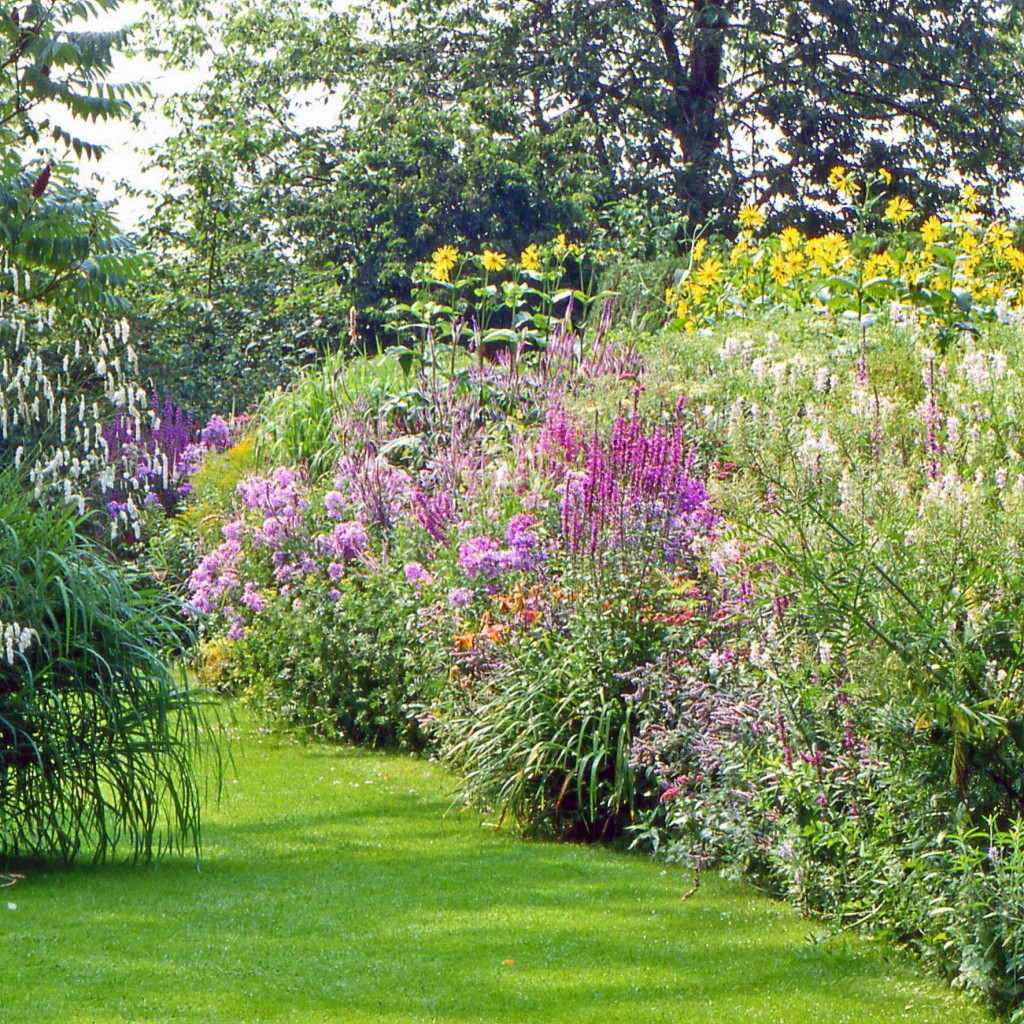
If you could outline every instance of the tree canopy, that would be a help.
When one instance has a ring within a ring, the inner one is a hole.
[[[78,159],[101,157],[104,148],[72,131],[73,118],[92,123],[128,115],[130,100],[145,92],[140,86],[107,82],[115,54],[124,44],[127,30],[105,31],[72,28],[118,6],[117,0],[63,0],[47,4],[31,1],[0,12],[0,261],[8,272],[0,281],[0,293],[16,292],[22,301],[45,297],[50,304],[65,300],[78,311],[118,304],[114,289],[125,282],[128,273],[136,266],[129,243],[121,234],[108,206],[78,187],[74,180]]]
[[[939,202],[953,172],[1002,186],[1020,173],[1023,79],[1020,58],[1020,3],[999,4],[974,0],[919,0],[766,2],[759,0],[510,0],[484,6],[475,0],[415,1],[399,7],[375,5],[371,49],[380,65],[416,69],[442,102],[469,104],[497,129],[514,122],[520,131],[582,141],[591,151],[612,192],[674,197],[683,209],[704,221],[747,200],[770,203],[792,220],[792,205],[822,195],[830,168],[844,162],[870,171],[885,165],[913,195]],[[403,31],[387,33],[384,27],[400,16]]]
[[[775,3],[760,0],[613,0],[412,0],[355,6],[342,15],[321,3],[306,17],[238,4],[221,25],[224,53],[214,56],[215,87],[183,115],[196,124],[233,99],[235,119],[245,110],[249,152],[281,146],[280,112],[291,90],[315,88],[344,97],[342,119],[318,138],[336,152],[318,168],[334,182],[351,180],[339,172],[355,147],[337,145],[373,131],[413,136],[425,117],[458,116],[518,163],[528,145],[552,178],[555,167],[597,174],[599,200],[633,194],[672,198],[701,219],[748,198],[788,205],[822,193],[831,167],[840,162],[897,173],[912,193],[938,200],[951,171],[1004,186],[1020,166],[1024,73],[1020,60],[1021,2],[887,0],[871,3],[831,0]],[[200,59],[217,48],[216,32],[173,33],[167,22],[164,52],[181,61]],[[185,9],[178,0],[163,0],[164,17],[178,21]],[[204,11],[190,2],[191,21],[201,24]],[[465,152],[453,151],[450,172],[464,162]],[[204,12],[211,28],[220,15]],[[294,179],[306,169],[291,163]]]
[[[146,229],[162,268],[142,300],[152,331],[177,324],[179,360],[195,354],[193,379],[208,390],[227,387],[226,366],[264,386],[284,378],[288,365],[345,339],[352,304],[369,333],[380,327],[388,300],[408,287],[409,270],[441,244],[492,245],[510,252],[563,231],[582,238],[601,228],[612,236],[627,222],[650,241],[648,257],[674,233],[653,228],[669,222],[729,231],[741,203],[765,204],[772,227],[794,222],[810,229],[834,226],[845,214],[832,203],[828,174],[839,163],[869,175],[883,167],[894,176],[894,190],[928,209],[952,197],[962,177],[1005,193],[1023,163],[1019,2],[884,0],[873,4],[836,0],[772,3],[755,0],[410,0],[337,6],[325,0],[285,10],[264,0],[158,0],[146,39],[146,52],[173,65],[203,69],[203,85],[164,104],[176,132],[153,156],[168,174]]]

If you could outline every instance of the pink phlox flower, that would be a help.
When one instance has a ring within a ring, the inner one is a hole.
[[[226,540],[204,557],[192,573],[188,584],[191,596],[190,608],[197,612],[209,613],[221,605],[226,595],[236,590],[240,585],[238,566],[242,556],[241,544],[236,540]]]
[[[368,542],[368,535],[362,523],[358,521],[340,522],[330,535],[320,536],[317,540],[318,546],[322,552],[329,555],[342,562],[348,562],[359,558],[363,553]]]
[[[459,567],[468,578],[472,579],[481,573],[488,576],[494,574],[494,563],[496,554],[499,548],[496,542],[492,538],[485,536],[472,537],[460,545],[458,563]]]
[[[405,567],[405,575],[408,582],[417,584],[417,588],[423,585],[429,585],[434,581],[429,572],[418,562],[410,562]]]
[[[266,601],[261,594],[257,591],[255,581],[246,581],[244,592],[241,599],[242,603],[256,613],[262,612],[266,606]]]
[[[208,448],[223,452],[230,444],[230,428],[228,424],[221,416],[214,414],[200,433],[201,442]]]
[[[335,490],[327,493],[324,498],[324,503],[328,516],[333,519],[340,519],[348,504],[344,495],[340,492]]]

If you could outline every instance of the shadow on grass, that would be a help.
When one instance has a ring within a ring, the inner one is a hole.
[[[202,867],[172,858],[153,868],[110,866],[31,876],[16,888],[17,909],[0,918],[7,956],[0,960],[0,1021],[19,1022],[222,1021],[543,1022],[816,1021],[983,1021],[986,1016],[863,941],[831,941],[811,947],[805,940],[809,924],[740,885],[709,879],[691,901],[678,899],[688,884],[680,871],[610,850],[519,841],[481,826],[476,816],[447,814],[442,774],[421,760],[302,745],[254,735],[219,808],[209,815]]]

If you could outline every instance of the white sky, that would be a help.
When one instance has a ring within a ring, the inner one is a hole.
[[[130,230],[138,226],[145,212],[145,201],[128,197],[117,185],[122,179],[137,187],[155,188],[161,182],[161,171],[143,172],[142,167],[147,161],[143,151],[166,137],[170,126],[156,111],[140,111],[141,123],[136,125],[126,118],[94,123],[68,119],[63,110],[56,119],[68,130],[87,141],[108,147],[101,161],[81,160],[79,179],[83,185],[96,186],[102,199],[118,199],[118,216],[123,228]],[[122,53],[116,56],[114,71],[108,78],[112,83],[143,82],[159,97],[187,90],[195,85],[200,78],[194,73],[168,70],[140,57],[130,57]],[[92,31],[109,31],[137,23],[146,11],[145,3],[138,0],[126,0],[119,8],[90,19],[87,28]]]
[[[82,185],[96,186],[101,199],[117,199],[118,217],[123,228],[131,230],[139,226],[146,213],[147,199],[128,196],[118,183],[125,182],[134,187],[157,190],[164,174],[158,168],[142,169],[150,162],[145,151],[168,136],[171,125],[149,102],[144,110],[138,101],[134,106],[140,122],[137,126],[128,119],[115,119],[94,124],[68,119],[64,112],[59,119],[65,128],[83,139],[106,147],[106,153],[99,162],[82,160],[79,178]],[[115,55],[114,68],[108,80],[113,83],[139,82],[147,84],[155,101],[193,90],[202,80],[202,70],[165,69],[157,62],[122,53]],[[331,98],[312,90],[300,97],[292,111],[298,126],[329,125],[335,122],[341,107],[340,98]],[[146,0],[123,0],[118,9],[90,20],[87,27],[93,31],[109,31],[138,23],[148,10]]]

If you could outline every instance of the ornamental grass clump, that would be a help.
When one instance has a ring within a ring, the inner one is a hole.
[[[132,571],[114,564],[87,534],[71,509],[39,509],[20,472],[0,471],[0,618],[4,623],[5,650],[0,655],[0,858],[50,857],[69,862],[81,856],[99,860],[116,856],[147,860],[169,850],[198,852],[202,784],[199,756],[202,723],[197,697],[170,667],[172,659],[182,655],[187,639],[170,599]]]
[[[199,699],[169,668],[189,643],[189,631],[181,625],[178,602],[154,586],[152,580],[108,553],[116,545],[122,558],[135,551],[151,481],[149,473],[138,474],[137,447],[111,441],[111,423],[136,442],[155,429],[157,440],[149,447],[150,471],[160,464],[160,486],[167,484],[158,427],[146,391],[133,380],[137,361],[125,320],[107,328],[86,322],[62,322],[51,305],[29,295],[27,274],[12,274],[13,291],[0,291],[0,576],[0,609],[5,647],[0,662],[0,858],[45,857],[71,862],[75,857],[148,859],[170,849],[198,852],[201,790],[200,739],[202,715]]]

